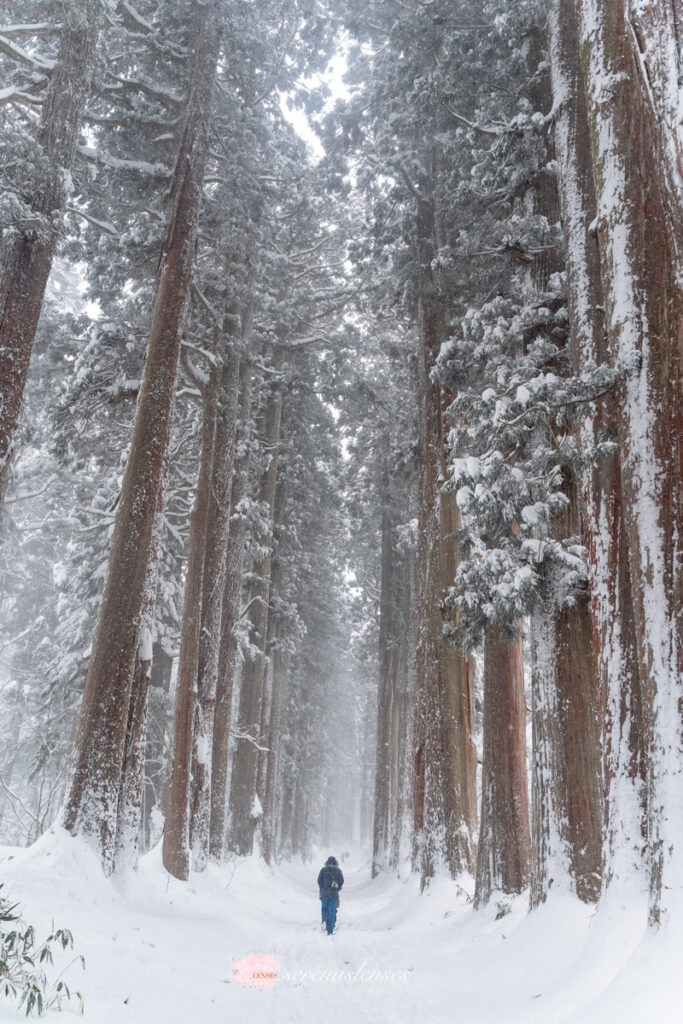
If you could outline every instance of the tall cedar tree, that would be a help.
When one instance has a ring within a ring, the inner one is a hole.
[[[118,799],[136,657],[141,637],[142,617],[158,514],[164,487],[181,334],[192,275],[205,165],[208,156],[212,99],[220,41],[217,4],[193,3],[189,48],[192,55],[187,84],[187,95],[169,201],[166,234],[159,266],[149,347],[139,393],[133,435],[116,515],[106,583],[85,688],[76,741],[75,760],[64,812],[64,824],[71,832],[92,836],[106,870],[111,870],[115,840]]]
[[[74,0],[63,8],[63,21],[56,61],[50,72],[36,135],[36,143],[45,162],[45,170],[32,185],[27,204],[39,223],[23,230],[10,245],[10,252],[3,262],[0,285],[0,505],[6,489],[13,443],[22,403],[36,331],[59,233],[58,224],[67,202],[69,179],[93,72],[101,12],[101,0]]]
[[[576,0],[597,210],[597,229],[609,359],[622,376],[616,395],[615,420],[621,455],[618,506],[624,534],[605,535],[605,524],[592,522],[593,542],[616,554],[619,580],[629,580],[637,663],[637,689],[632,703],[642,711],[636,736],[625,734],[623,671],[628,662],[618,646],[605,674],[606,745],[608,794],[608,876],[625,878],[643,863],[649,874],[651,917],[656,922],[680,900],[680,876],[674,872],[675,844],[681,833],[683,807],[676,789],[681,770],[683,640],[680,632],[682,504],[681,499],[681,410],[680,396],[683,326],[683,195],[680,190],[681,140],[677,122],[676,85],[680,60],[680,4],[630,3],[624,0]],[[607,600],[595,608],[615,619],[622,610]],[[641,756],[648,764],[645,790],[635,769]],[[600,657],[611,660],[612,651],[603,645]],[[565,184],[571,204],[571,177],[565,174]],[[597,622],[597,634],[605,636],[605,621]],[[597,586],[609,586],[604,577]]]

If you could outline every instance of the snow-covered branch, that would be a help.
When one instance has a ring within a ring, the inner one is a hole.
[[[14,43],[7,37],[0,34],[0,52],[11,58],[18,63],[43,74],[49,74],[53,69],[55,65],[54,61],[50,59],[34,53],[30,53],[21,47]]]
[[[22,24],[0,27],[0,36],[8,39],[26,36],[58,35],[62,29],[61,23],[55,23],[41,22],[43,23]]]

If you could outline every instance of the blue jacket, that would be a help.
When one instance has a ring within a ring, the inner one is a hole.
[[[320,898],[329,898],[338,895],[344,883],[344,878],[342,872],[334,858],[330,857],[325,865],[320,871],[318,877],[318,883],[320,891]]]

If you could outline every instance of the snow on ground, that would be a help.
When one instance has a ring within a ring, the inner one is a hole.
[[[75,952],[86,956],[86,972],[74,963],[64,978],[84,994],[86,1024],[225,1024],[226,1020],[249,1024],[319,1024],[408,1024],[599,1024],[673,1024],[683,1019],[676,985],[683,945],[668,934],[645,936],[645,906],[640,900],[612,901],[597,914],[570,897],[556,897],[534,914],[526,914],[526,900],[517,900],[510,913],[495,921],[496,905],[475,914],[461,885],[439,878],[421,896],[415,877],[370,879],[367,861],[356,851],[341,863],[346,877],[337,932],[330,938],[320,932],[316,879],[320,864],[287,863],[270,870],[257,859],[241,860],[180,883],[164,872],[157,849],[144,858],[136,875],[124,882],[104,879],[92,851],[60,830],[52,830],[30,849],[0,848],[0,881],[5,881],[4,893],[21,902],[27,919],[46,935],[52,921],[74,931]],[[265,962],[266,973],[277,972],[277,979],[260,979],[260,986],[241,984],[232,966],[247,957],[259,968],[255,953],[276,958]],[[0,1022],[24,1019],[7,1001],[0,1004]]]

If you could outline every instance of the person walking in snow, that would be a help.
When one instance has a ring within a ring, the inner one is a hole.
[[[344,883],[344,877],[335,857],[329,856],[326,863],[320,871],[318,877],[318,883],[320,894],[322,918],[322,924],[326,926],[327,934],[331,935],[334,930],[339,902],[339,895]]]

